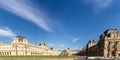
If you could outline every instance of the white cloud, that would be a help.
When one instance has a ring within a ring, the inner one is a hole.
[[[94,8],[96,12],[98,12],[102,10],[108,9],[113,3],[113,2],[117,0],[84,0],[89,6],[89,4],[93,5]]]
[[[0,36],[9,37],[13,37],[17,35],[10,29],[6,27],[2,28],[0,28]]]
[[[73,38],[73,41],[74,43],[80,40],[80,38],[76,37],[78,38]]]
[[[30,0],[0,0],[0,7],[10,12],[23,18],[36,24],[43,29],[47,31],[51,32],[51,29],[49,27],[48,22],[41,14],[43,13],[40,13],[39,9],[33,7],[35,6],[33,5],[28,4],[31,3]]]

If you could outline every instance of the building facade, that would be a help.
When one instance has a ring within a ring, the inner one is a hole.
[[[98,49],[97,44],[94,40],[90,40],[87,44],[86,48],[86,52],[85,52],[87,56],[97,56],[96,52],[97,54],[97,47]]]
[[[118,29],[109,29],[105,31],[100,37],[100,39],[98,43],[98,49],[99,47],[98,52],[98,53],[100,56],[109,57],[116,57],[120,56],[120,33],[116,30]]]
[[[37,46],[34,45],[29,43],[28,42],[26,38],[21,36],[16,36],[11,43],[7,44],[0,43],[0,56],[24,56],[28,55],[29,57],[29,55],[38,56],[45,56],[43,55],[48,56],[70,56],[76,53],[78,53],[78,51],[70,50],[71,49],[61,50],[56,50],[52,48],[48,48],[46,44],[43,42],[42,42]],[[61,53],[64,53],[62,52],[66,53],[66,55]]]
[[[87,56],[94,56],[109,57],[120,57],[120,34],[117,29],[107,29],[104,33],[100,35],[100,39],[99,39],[98,43],[94,43],[96,42],[94,40],[90,40],[86,46],[85,49],[78,53],[78,54],[84,56],[82,55]]]
[[[25,37],[20,36],[16,36],[10,44],[6,44],[0,43],[0,55],[4,56],[5,54],[5,56],[8,55],[8,56],[11,55],[23,55],[21,56],[28,55],[58,55],[62,52],[57,52],[57,51],[53,49],[49,49],[46,45],[46,44],[42,42],[37,46],[33,45],[29,43],[28,42]]]

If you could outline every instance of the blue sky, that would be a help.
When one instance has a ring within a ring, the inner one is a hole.
[[[98,42],[100,34],[102,34],[106,29],[115,28],[117,28],[119,32],[120,30],[120,1],[116,0],[0,0],[0,42],[7,43],[8,43],[12,41],[13,37],[19,35],[24,36],[28,39],[29,43],[37,45],[41,42],[45,42],[46,43],[48,47],[53,47],[58,50],[69,48],[74,49],[80,49],[84,47],[88,42],[90,39],[94,39],[97,43]]]

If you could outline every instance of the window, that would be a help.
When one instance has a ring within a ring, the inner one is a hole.
[[[120,52],[119,55],[120,57]]]
[[[112,51],[112,56],[115,56],[115,51]]]

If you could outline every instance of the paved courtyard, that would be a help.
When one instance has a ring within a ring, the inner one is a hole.
[[[0,60],[113,60],[113,59],[36,59],[35,57],[34,59],[9,59],[7,58],[7,59],[4,58],[4,59],[0,59]],[[117,59],[117,60],[120,60],[120,59]],[[116,60],[116,59],[115,59]]]
[[[19,58],[13,58],[15,59],[11,58],[0,58],[0,60],[75,60],[70,58],[66,59],[46,59],[34,58],[21,58],[23,59]]]
[[[107,58],[102,59],[104,58],[97,58],[91,59],[79,58],[74,58],[76,59],[72,58],[60,59],[47,59],[35,58],[0,58],[0,60],[120,60],[120,58],[116,58],[114,59],[110,58],[109,59]]]

